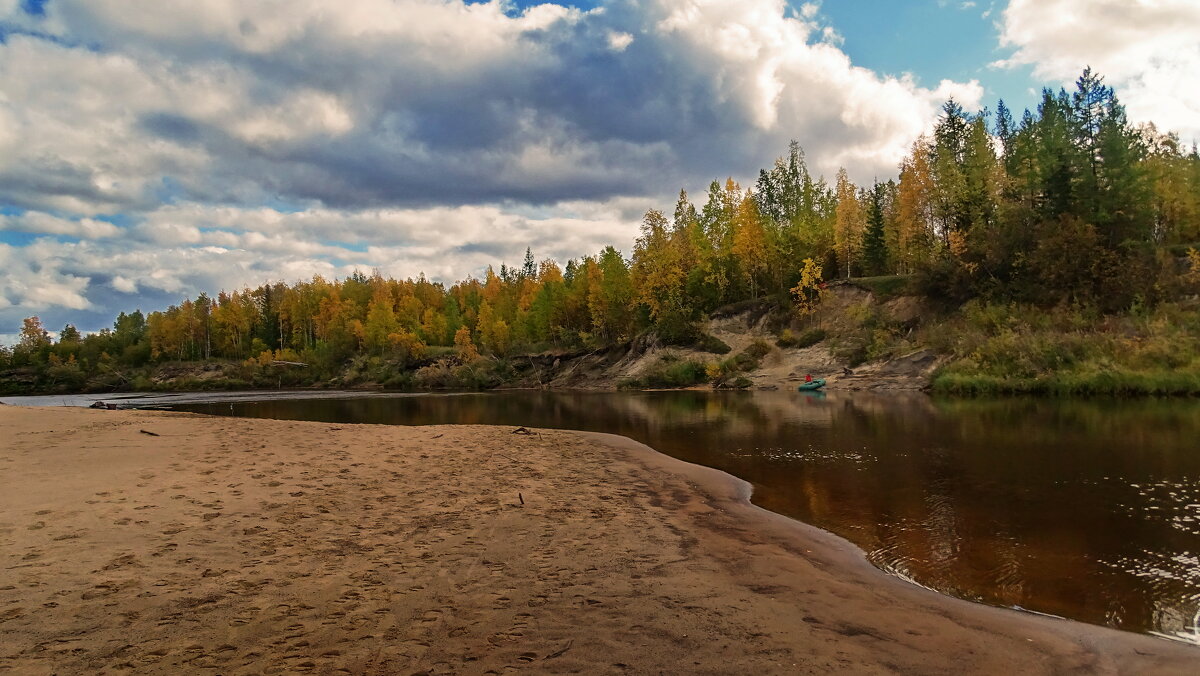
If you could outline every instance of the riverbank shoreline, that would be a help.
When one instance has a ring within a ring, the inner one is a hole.
[[[722,472],[676,460],[626,438],[592,433],[467,426],[403,427],[220,418],[161,412],[6,407],[0,410],[0,433],[11,442],[0,453],[0,471],[18,480],[0,496],[0,629],[8,638],[0,666],[15,673],[92,672],[132,669],[137,673],[171,673],[208,667],[232,672],[489,673],[510,667],[537,672],[638,673],[803,672],[1014,673],[1189,673],[1200,653],[1185,644],[954,600],[887,576],[844,539],[751,505],[748,484]]]

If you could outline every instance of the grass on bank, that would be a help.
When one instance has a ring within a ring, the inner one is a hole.
[[[933,377],[932,388],[938,394],[969,396],[1009,394],[1033,394],[1059,396],[1092,395],[1200,395],[1200,308],[1196,304],[1167,303],[1150,310],[1136,309],[1124,316],[1102,316],[1087,308],[1061,308],[1052,310],[1018,305],[993,305],[971,302],[958,315],[923,331],[922,341],[935,350],[955,357]]]
[[[880,301],[885,301],[900,296],[913,294],[914,275],[886,275],[871,277],[858,277],[851,279],[850,283],[871,292]]]

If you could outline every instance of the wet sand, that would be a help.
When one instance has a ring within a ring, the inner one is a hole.
[[[399,427],[217,418],[157,412],[4,407],[0,413],[0,673],[507,673],[917,673],[921,674],[1196,673],[1200,649],[1159,639],[949,599],[882,574],[842,539],[751,506],[746,484],[725,474],[672,459],[622,437],[561,431],[513,434],[511,428],[459,426]]]

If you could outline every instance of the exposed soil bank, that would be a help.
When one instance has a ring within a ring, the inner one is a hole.
[[[870,567],[857,550],[839,538],[749,505],[747,484],[717,471],[680,462],[620,437],[559,431],[514,434],[507,427],[398,427],[216,418],[157,412],[0,408],[0,472],[9,479],[0,497],[0,669],[20,673],[176,672],[213,669],[223,673],[496,673],[504,671],[607,673],[1192,673],[1200,651],[1182,644],[958,601],[903,583]]]

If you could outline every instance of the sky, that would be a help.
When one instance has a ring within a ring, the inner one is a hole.
[[[575,2],[420,0],[0,0],[0,342],[12,342],[23,318],[37,314],[52,331],[70,323],[87,332],[109,326],[119,311],[164,309],[188,296],[313,276],[344,277],[355,270],[452,282],[503,262],[520,263],[526,250],[561,261],[614,245],[628,255],[646,209],[670,209],[681,187],[702,203],[709,182],[730,176],[746,185],[797,139],[813,172],[832,177],[841,166],[860,184],[893,177],[915,139],[930,129],[943,102],[951,95],[969,110],[993,109],[1001,97],[1016,111],[1035,105],[1041,88],[1069,85],[1087,64],[1106,77],[1137,123],[1152,121],[1190,142],[1200,139],[1200,4],[1197,0],[738,0],[579,0]]]

